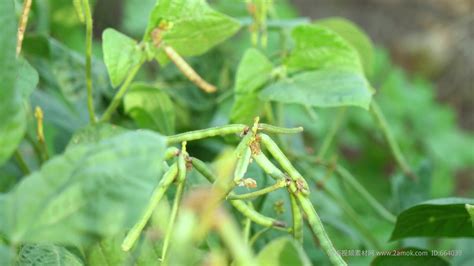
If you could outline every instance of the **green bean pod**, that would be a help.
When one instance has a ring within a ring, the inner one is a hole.
[[[296,183],[298,190],[305,194],[309,194],[309,187],[306,181],[302,176],[291,163],[281,150],[277,145],[268,135],[264,134],[260,134],[261,142],[268,150],[281,166],[289,175],[292,180]]]
[[[230,204],[246,217],[250,219],[253,222],[260,225],[267,227],[279,227],[283,228],[287,226],[286,225],[285,223],[263,215],[256,211],[244,202],[245,201],[239,200],[232,200],[234,201],[230,201]]]
[[[206,178],[210,183],[214,183],[216,179],[215,177],[205,163],[201,160],[194,157],[191,157],[191,162],[194,168]]]
[[[234,173],[234,182],[235,184],[239,184],[242,179],[247,171],[248,167],[249,166],[252,153],[251,149],[247,146],[244,150],[242,156],[238,159]]]
[[[261,123],[258,125],[258,129],[265,132],[269,133],[282,134],[295,134],[303,132],[303,127],[287,128],[275,126],[263,123]]]
[[[170,168],[163,176],[159,184],[154,190],[150,200],[141,218],[132,228],[128,233],[124,240],[122,244],[122,249],[125,251],[129,251],[137,240],[159,202],[164,195],[169,186],[175,178],[178,172],[178,168],[175,162]]]
[[[273,178],[277,180],[282,179],[286,179],[287,176],[271,162],[268,158],[263,152],[259,152],[258,154],[253,154],[252,156],[255,161],[264,171],[265,172]]]
[[[175,147],[168,147],[165,152],[165,155],[164,160],[168,160],[174,157],[180,153],[179,149]]]
[[[294,194],[306,216],[311,229],[318,239],[323,250],[327,255],[333,265],[339,266],[343,266],[348,265],[342,258],[333,245],[323,226],[323,225],[309,198],[300,193]]]
[[[242,124],[231,124],[233,125],[228,125],[199,130],[192,131],[179,134],[170,136],[167,137],[167,144],[179,143],[185,141],[189,141],[212,137],[220,135],[220,136],[224,135],[235,134],[243,132],[247,126]]]
[[[178,166],[178,173],[177,180],[179,183],[184,182],[186,175],[187,170],[186,168],[185,151],[183,151],[179,154],[177,162]]]
[[[274,184],[265,188],[248,193],[242,194],[233,194],[228,196],[227,199],[232,200],[246,200],[255,198],[266,194],[287,186],[288,185],[288,181],[284,179],[280,179]]]
[[[300,243],[303,244],[303,218],[297,201],[294,195],[290,193],[290,198],[292,214],[293,226],[293,234],[294,238]]]

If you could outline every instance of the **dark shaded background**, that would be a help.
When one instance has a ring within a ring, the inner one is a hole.
[[[439,99],[455,108],[459,115],[458,120],[462,127],[474,131],[474,0],[329,0],[292,0],[296,6],[301,15],[310,17],[314,19],[332,16],[339,16],[347,18],[359,24],[373,39],[377,43],[389,48],[395,62],[408,69],[411,73],[420,74],[427,78],[436,82],[437,86]]]

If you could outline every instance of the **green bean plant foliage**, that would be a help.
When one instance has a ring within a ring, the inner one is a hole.
[[[391,64],[358,26],[342,18],[328,18],[314,21],[298,16],[287,0],[193,0],[55,1],[3,0],[0,8],[0,265],[214,265],[450,265],[472,265],[473,201],[468,194],[457,195],[441,183],[473,163],[472,136],[456,129],[448,109],[442,109],[425,90],[397,91],[413,83]],[[442,119],[415,120],[412,99],[427,115],[438,110]],[[418,123],[440,129],[425,135]],[[439,250],[462,250],[456,258],[446,252],[429,252]],[[409,256],[409,252],[421,252],[427,256]],[[407,120],[414,135],[406,134]]]

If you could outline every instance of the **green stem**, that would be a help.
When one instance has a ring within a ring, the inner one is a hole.
[[[386,139],[388,143],[394,157],[399,166],[406,175],[410,177],[415,179],[416,177],[410,168],[397,142],[396,141],[394,136],[383,113],[377,103],[372,99],[371,106],[371,111],[375,120],[376,120]]]
[[[390,212],[373,197],[358,181],[348,170],[338,164],[336,167],[336,173],[340,176],[342,180],[348,184],[373,208],[380,217],[393,224],[395,223],[396,217]]]
[[[325,155],[329,148],[345,117],[345,113],[346,109],[345,107],[341,107],[338,113],[334,122],[333,122],[329,131],[326,135],[320,148],[317,157],[318,158],[322,159]]]
[[[182,197],[185,183],[181,181],[178,185],[173,204],[171,212],[170,219],[168,223],[166,234],[163,242],[162,255],[161,254],[162,261],[167,261],[167,258],[166,258],[171,238],[177,215],[179,207]]]
[[[289,194],[290,198],[292,214],[293,226],[293,235],[296,240],[300,243],[303,244],[303,218],[295,196],[293,194]]]
[[[105,122],[109,120],[116,109],[119,105],[128,88],[135,77],[142,64],[140,63],[131,69],[123,84],[115,95],[108,107],[102,116],[100,120],[100,122]]]
[[[346,214],[352,221],[354,225],[358,228],[358,231],[362,233],[372,246],[374,248],[378,250],[383,250],[382,246],[377,239],[373,237],[372,233],[361,221],[361,219],[354,209],[342,198],[327,188],[323,186],[322,188],[325,193],[339,205]]]
[[[133,227],[128,233],[122,244],[122,249],[125,251],[129,251],[133,246],[139,237],[145,226],[152,215],[156,207],[167,190],[169,186],[175,178],[178,172],[178,168],[175,162],[170,168],[163,176],[160,182],[153,192],[153,193],[149,202],[145,209],[144,213],[140,219]]]
[[[255,234],[253,235],[249,242],[249,246],[253,246],[260,236],[262,235],[269,230],[270,230],[270,227],[265,227],[267,228],[264,228],[259,231]]]
[[[274,191],[287,186],[288,185],[286,180],[282,179],[280,179],[274,184],[265,188],[255,191],[249,193],[241,194],[231,194],[226,198],[229,200],[246,200],[255,198]]]
[[[24,175],[28,175],[32,172],[31,171],[28,166],[22,155],[19,151],[20,150],[16,150],[14,154],[15,159],[17,162],[18,166],[23,173]]]
[[[85,68],[86,74],[87,96],[87,101],[90,121],[93,125],[96,121],[94,107],[93,95],[92,78],[92,37],[93,39],[92,33],[93,23],[90,5],[88,0],[83,0],[84,13],[85,17],[86,27],[86,70]]]
[[[248,206],[244,201],[240,200],[233,200],[229,203],[245,216],[249,218],[253,222],[260,225],[267,227],[285,227],[285,224],[282,222],[269,217],[263,215]],[[210,183],[214,183],[216,181],[216,177],[212,173],[204,162],[196,158],[192,157],[191,160],[192,164],[197,171],[207,179]],[[229,192],[229,197],[231,197],[235,194]]]

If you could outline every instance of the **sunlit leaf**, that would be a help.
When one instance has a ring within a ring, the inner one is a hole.
[[[66,249],[66,248],[49,244],[29,244],[25,245],[20,249],[18,257],[18,265],[25,266],[41,265],[56,266],[78,266],[83,265],[82,261],[72,253]]]
[[[11,156],[23,137],[26,127],[25,111],[22,105],[21,96],[21,92],[15,89],[15,79],[17,74],[18,64],[16,57],[16,52],[17,20],[15,14],[14,0],[5,0],[0,6],[0,24],[2,28],[0,36],[0,123],[0,166]]]
[[[315,70],[301,73],[289,78],[274,83],[263,89],[260,94],[260,99],[288,103],[296,103],[309,106],[324,107],[351,106],[357,106],[368,110],[372,95],[368,88],[370,88],[366,80],[361,74],[348,70]]]
[[[0,232],[6,235],[13,243],[24,242],[34,243],[51,242],[72,245],[86,243],[98,238],[110,236],[128,228],[136,222],[148,200],[160,174],[165,147],[165,140],[161,135],[147,131],[125,133],[96,143],[80,145],[69,149],[63,154],[52,159],[42,166],[41,170],[34,173],[24,179],[9,193],[0,197]]]
[[[125,112],[130,115],[141,128],[146,128],[158,131],[166,135],[170,135],[174,133],[175,123],[175,112],[173,103],[167,93],[160,89],[146,84],[137,83],[132,86],[124,99],[124,104]]]
[[[398,215],[395,227],[392,233],[391,240],[395,240],[408,237],[474,237],[474,229],[472,225],[470,216],[465,207],[466,204],[473,204],[474,200],[470,199],[456,198],[444,198],[424,202],[411,207]]]
[[[250,123],[255,116],[259,115],[262,108],[262,104],[258,98],[258,90],[270,79],[270,75],[273,68],[272,63],[260,52],[256,49],[252,48],[247,50],[238,66],[234,90],[235,99],[231,114],[231,121],[242,123]]]

